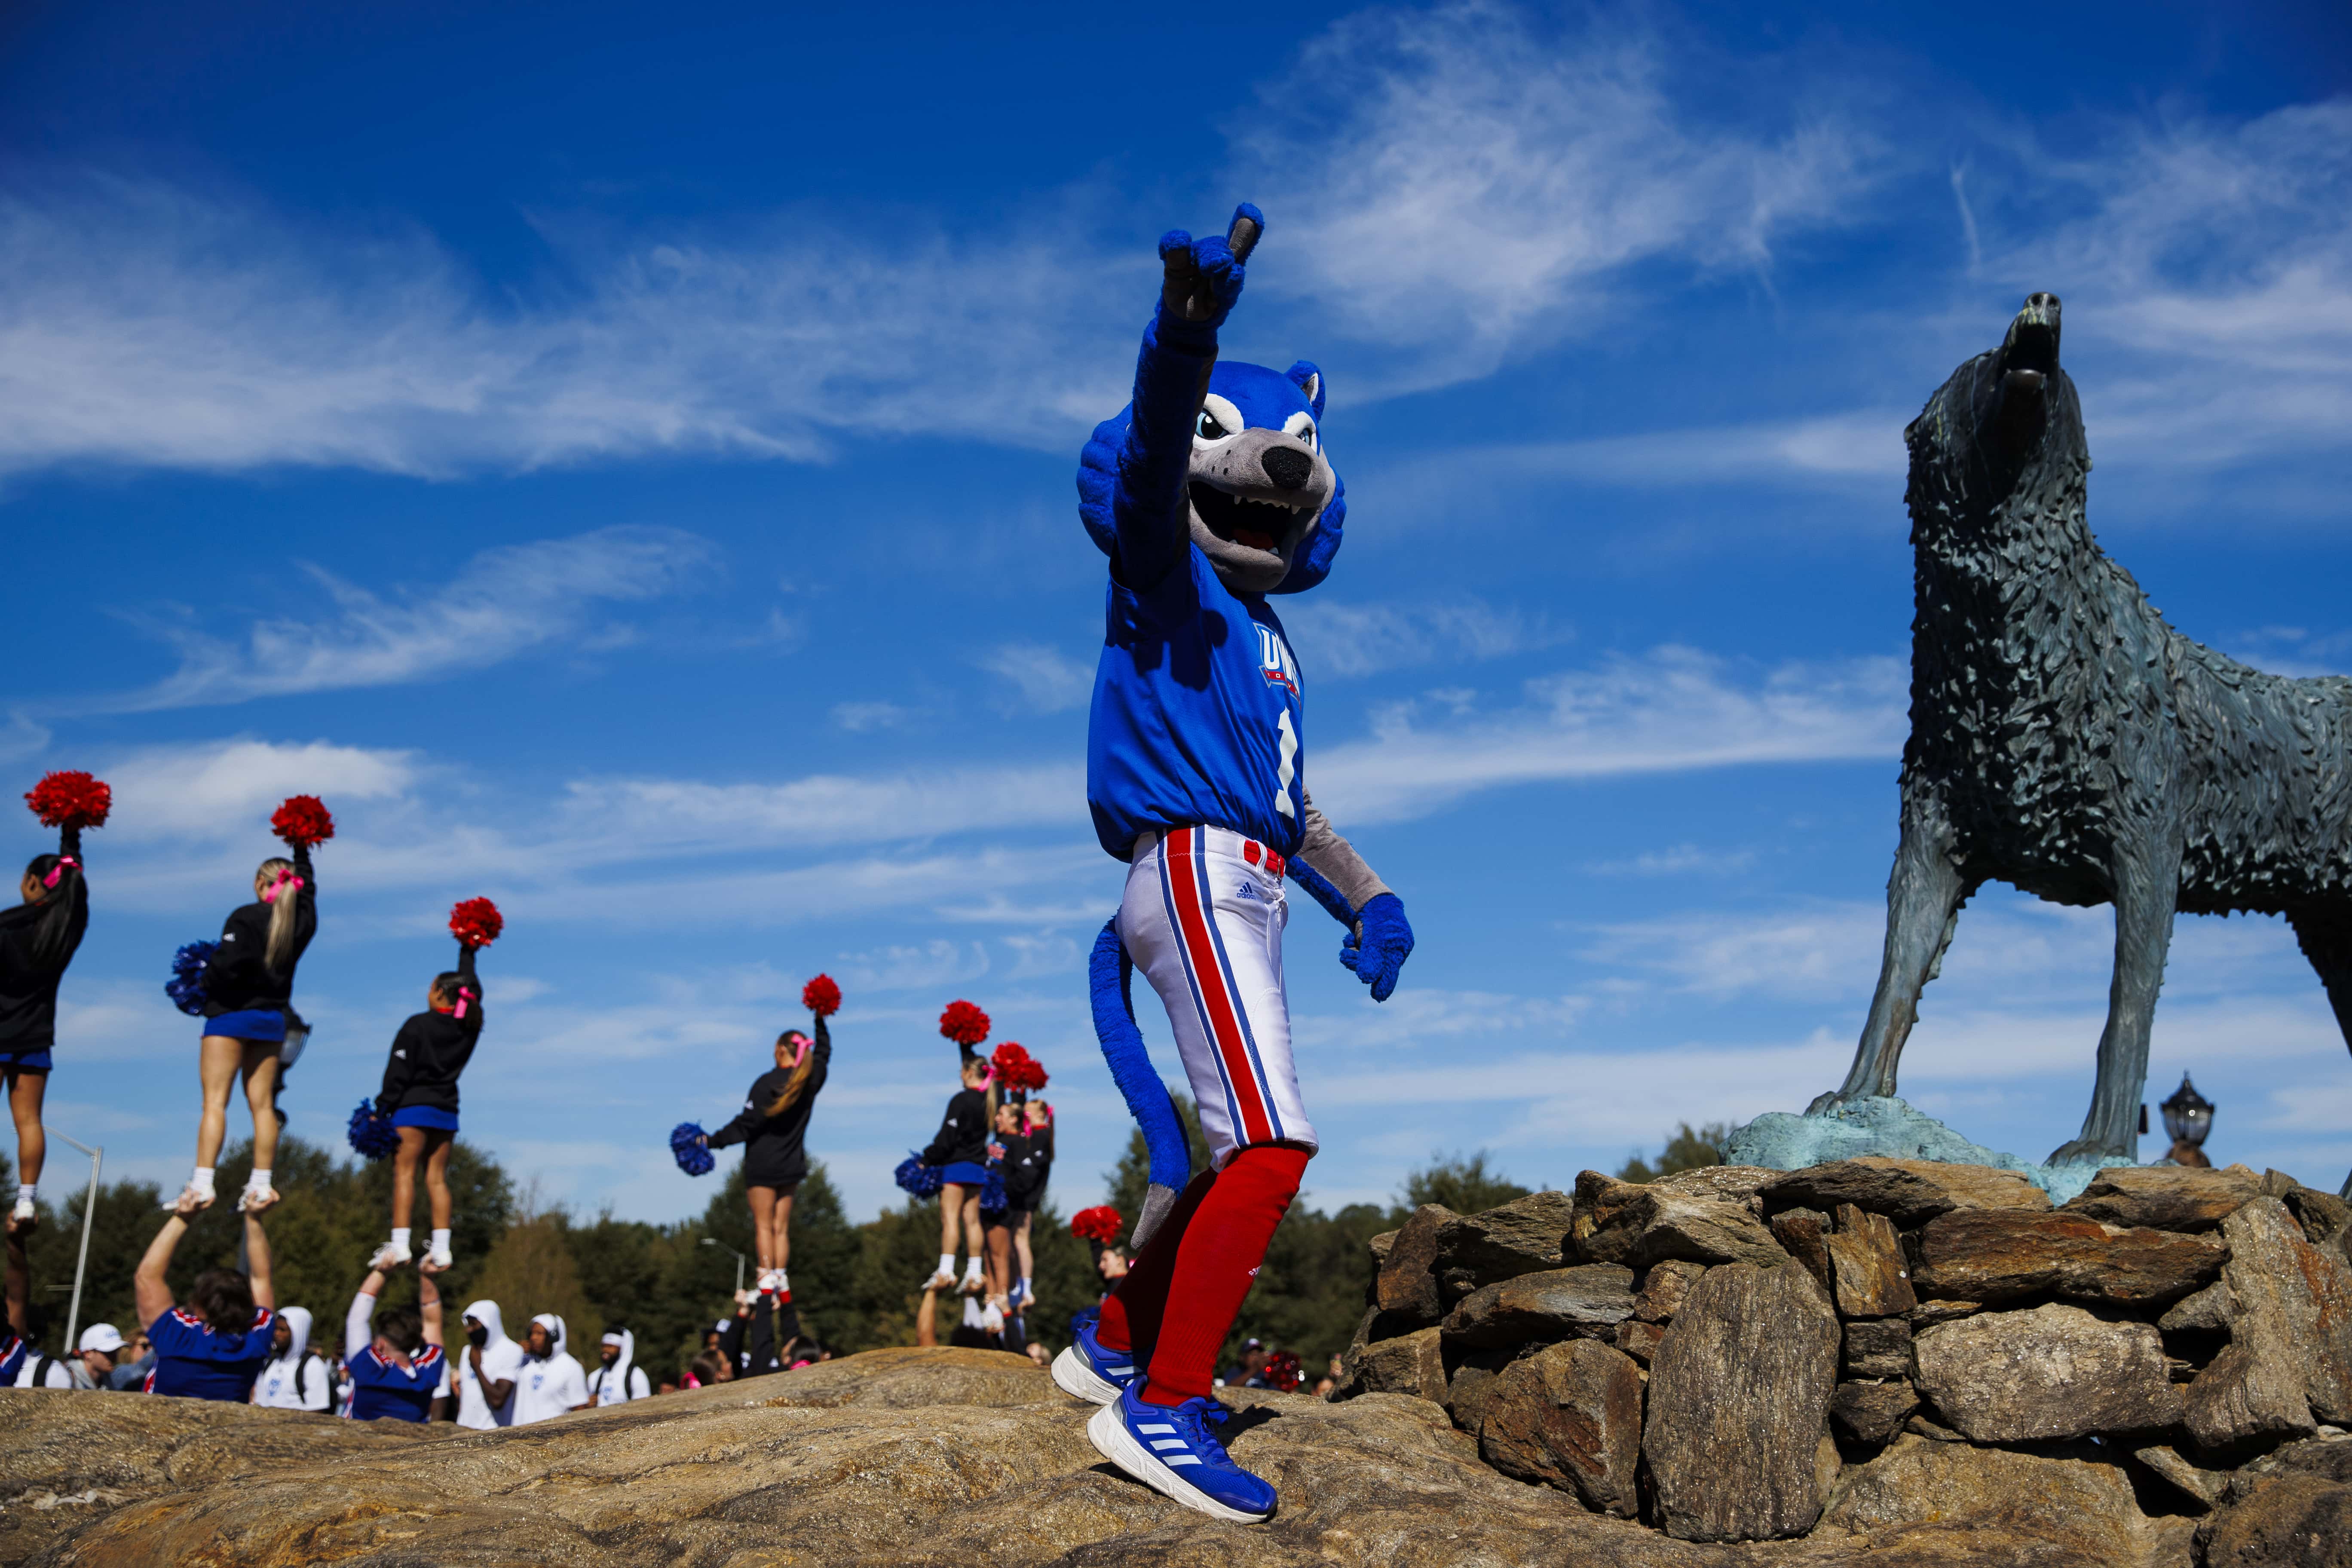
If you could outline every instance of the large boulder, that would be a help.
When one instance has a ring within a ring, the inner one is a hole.
[[[1873,1460],[1841,1475],[1812,1545],[1836,1531],[1911,1533],[1906,1543],[1923,1547],[1954,1526],[1974,1527],[1983,1563],[2049,1563],[2053,1568],[2151,1568],[2163,1563],[2188,1568],[2194,1521],[2179,1518],[2150,1518],[2141,1512],[2129,1475],[2116,1463],[2040,1456],[1903,1436]],[[1892,1552],[1879,1561],[1906,1565],[1918,1559]]]
[[[1920,1233],[1916,1286],[1923,1295],[2000,1303],[2046,1295],[2138,1307],[2168,1303],[2205,1286],[2219,1275],[2231,1252],[2221,1237],[2108,1226],[2073,1213],[1968,1209],[1934,1218]]]
[[[1741,1260],[1770,1267],[1788,1256],[1767,1226],[1748,1206],[1659,1183],[1630,1184],[1588,1170],[1578,1178],[1570,1245],[1580,1258],[1643,1268],[1670,1258],[1712,1265]]]
[[[2171,1382],[2159,1332],[2149,1323],[2105,1321],[2079,1307],[2053,1302],[2031,1310],[1991,1312],[1928,1329],[1917,1334],[1913,1349],[1918,1385],[1950,1426],[1978,1443],[2010,1443],[2152,1430],[2181,1419],[2181,1394]]]
[[[1375,1277],[1373,1306],[1392,1317],[1401,1326],[1416,1327],[1436,1323],[1444,1310],[1434,1268],[1438,1237],[1444,1226],[1459,1216],[1441,1205],[1423,1205],[1394,1235]]]
[[[1607,1334],[1633,1313],[1633,1270],[1618,1264],[1588,1264],[1524,1275],[1481,1289],[1463,1300],[1446,1318],[1442,1329],[1447,1343],[1468,1347],[1501,1347]]]
[[[2049,1196],[2016,1173],[1982,1165],[1869,1156],[1822,1164],[1783,1174],[1758,1193],[1769,1214],[1797,1206],[1830,1213],[1844,1203],[1891,1218],[1900,1228],[1910,1229],[1954,1210],[1985,1208],[2031,1212],[2049,1210]]]
[[[1435,1239],[1433,1267],[1442,1287],[1450,1285],[1457,1296],[1498,1281],[1538,1271],[1559,1268],[1567,1260],[1562,1250],[1572,1221],[1573,1203],[1570,1195],[1553,1189],[1536,1193],[1479,1214],[1451,1218],[1439,1227]]]
[[[2352,1438],[2294,1443],[2252,1463],[2230,1479],[2228,1503],[2206,1531],[2204,1560],[2209,1568],[2352,1568]]]
[[[2226,1321],[2231,1342],[2200,1373],[2190,1390],[2187,1415],[2191,1432],[2202,1446],[2220,1448],[2311,1433],[2318,1421],[2352,1422],[2352,1268],[2339,1252],[2312,1246],[2283,1201],[2266,1195],[2247,1203],[2222,1221],[2220,1232],[2231,1253],[2220,1282],[2225,1292],[2210,1309]]]
[[[1589,1339],[1558,1343],[1508,1365],[1486,1397],[1479,1434],[1481,1453],[1488,1462],[1507,1474],[1574,1491],[1590,1508],[1630,1519],[1637,1512],[1636,1474],[1642,1435],[1643,1380],[1635,1363],[1621,1352]]]
[[[1836,1459],[1827,1434],[1828,1408],[1835,1387],[1840,1338],[1835,1314],[1813,1280],[1798,1268],[1764,1268],[1737,1262],[1712,1269],[1691,1289],[1659,1347],[1652,1365],[1643,1451],[1655,1485],[1656,1516],[1667,1534],[1691,1541],[1748,1541],[1802,1534],[1817,1519]]]
[[[2243,1164],[2213,1170],[2161,1164],[2111,1167],[2101,1171],[2083,1191],[2063,1206],[2063,1211],[2115,1226],[2182,1231],[2210,1230],[2239,1207],[2262,1194],[2260,1178]]]

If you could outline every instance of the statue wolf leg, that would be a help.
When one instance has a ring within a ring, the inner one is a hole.
[[[1888,886],[1888,912],[1881,974],[1852,1068],[1840,1090],[1816,1098],[1808,1112],[1816,1115],[1849,1099],[1894,1095],[1900,1056],[1916,1019],[1918,1001],[1925,985],[1935,977],[1956,927],[1958,912],[1975,888],[1963,875],[1952,854],[1953,837],[1940,812],[1931,803],[1906,801],[1899,844]]]
[[[2289,910],[2286,915],[2304,953],[2317,973],[2347,1043],[2352,1046],[2352,907],[2312,905]],[[2339,1194],[2352,1200],[2352,1174],[2347,1174]]]
[[[2115,881],[2116,953],[2107,1020],[2098,1047],[2096,1079],[2091,1106],[2079,1136],[2052,1152],[2046,1163],[2053,1164],[2096,1160],[2135,1162],[2152,1018],[2172,935],[2180,868],[2180,849],[2169,847],[2119,861]]]

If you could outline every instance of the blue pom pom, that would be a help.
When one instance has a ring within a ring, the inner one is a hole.
[[[918,1198],[936,1196],[944,1182],[940,1168],[926,1165],[919,1155],[910,1153],[909,1157],[897,1167],[894,1173],[894,1180],[900,1189]]]
[[[351,1147],[355,1152],[371,1161],[382,1159],[393,1153],[398,1147],[399,1139],[387,1116],[377,1111],[373,1102],[363,1098],[357,1105],[349,1121],[347,1136]]]
[[[690,1176],[699,1176],[709,1173],[715,1166],[715,1158],[705,1144],[706,1132],[699,1125],[689,1121],[681,1123],[673,1129],[669,1140],[674,1157],[679,1168]]]
[[[1001,1215],[1009,1207],[1009,1201],[1000,1171],[992,1161],[986,1168],[986,1175],[982,1193],[980,1205],[982,1215]]]
[[[182,945],[173,956],[172,978],[165,983],[164,989],[180,1011],[191,1016],[202,1016],[207,1001],[205,987],[205,971],[217,948],[217,942],[200,941]]]

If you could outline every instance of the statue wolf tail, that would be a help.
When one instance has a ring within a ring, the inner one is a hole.
[[[1131,993],[1133,964],[1112,919],[1098,935],[1088,962],[1092,1014],[1099,1043],[1112,1075],[1145,1140],[1149,1157],[1149,1183],[1143,1208],[1130,1233],[1130,1249],[1139,1252],[1160,1227],[1191,1178],[1191,1155],[1184,1128],[1171,1094],[1153,1068],[1134,1014]],[[1294,858],[1287,872],[1342,924],[1352,927],[1359,915],[1327,879]]]

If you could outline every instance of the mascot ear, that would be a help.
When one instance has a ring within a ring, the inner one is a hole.
[[[1312,414],[1319,421],[1323,414],[1326,401],[1324,380],[1318,368],[1313,363],[1301,360],[1293,364],[1286,373],[1287,379],[1301,389],[1308,399]]]

